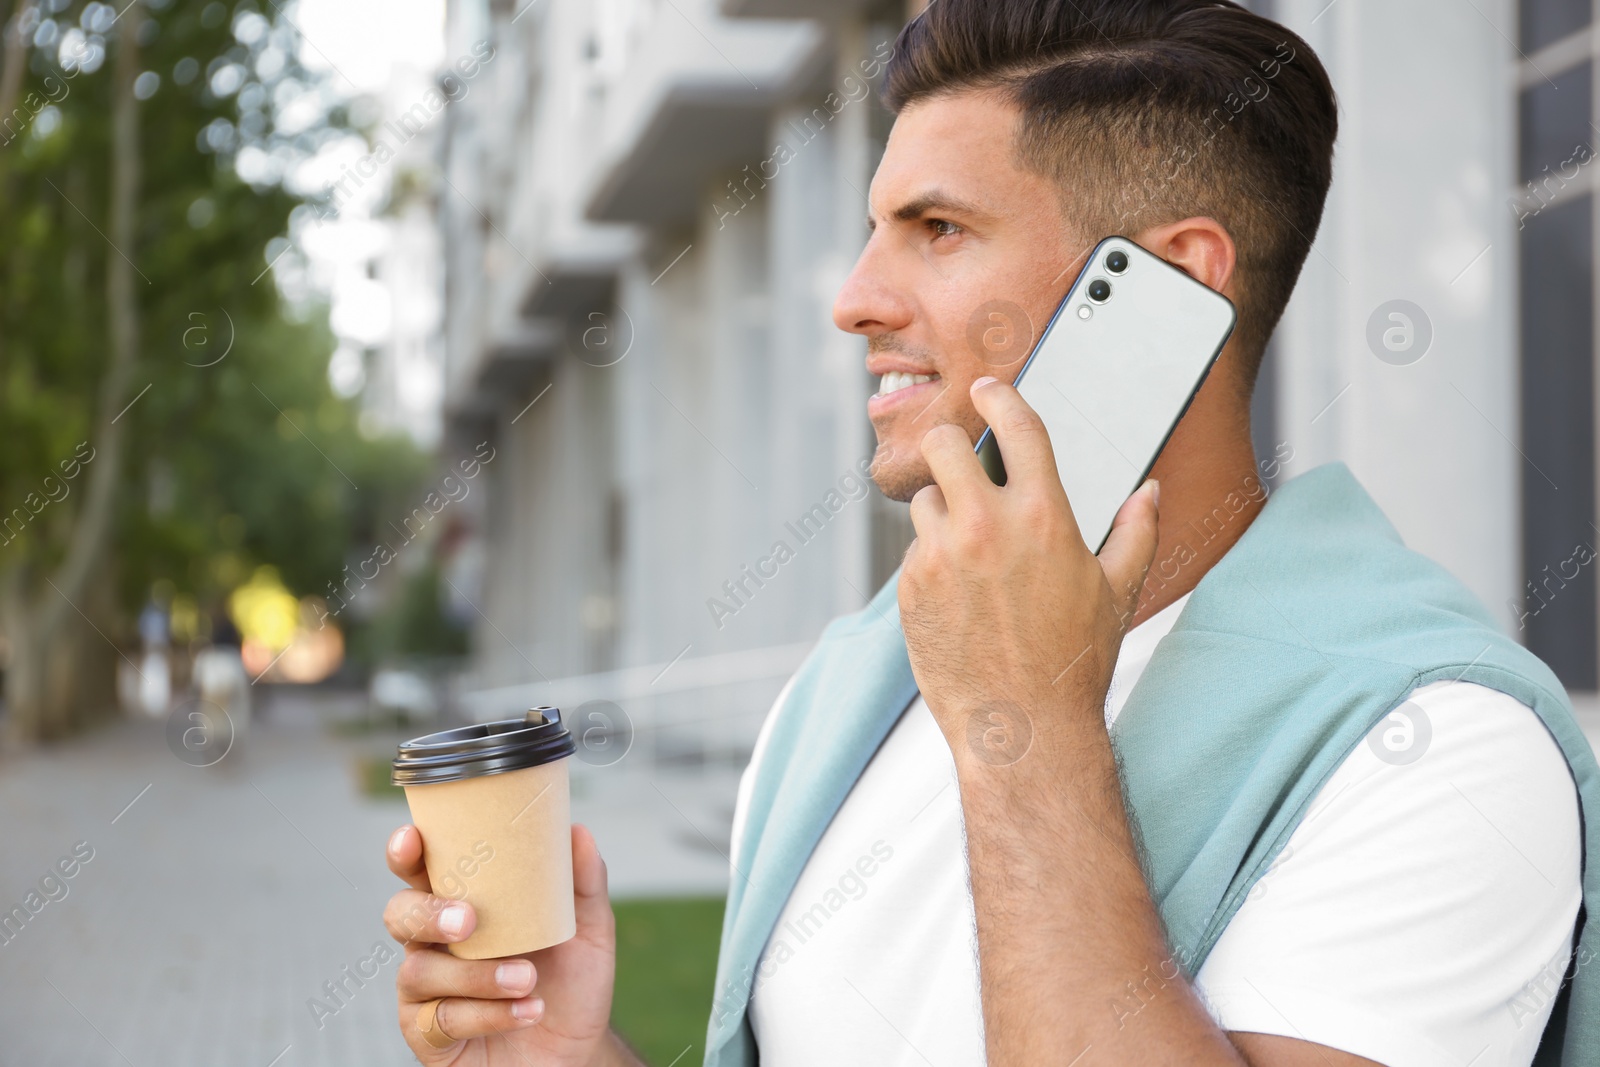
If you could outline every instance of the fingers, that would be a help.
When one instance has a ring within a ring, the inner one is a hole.
[[[415,826],[407,824],[397,829],[388,841],[386,856],[389,868],[395,874],[416,889],[425,892],[431,892],[431,884],[424,864],[421,833]]]
[[[1017,485],[1034,486],[1065,495],[1055,461],[1053,449],[1043,421],[1013,386],[992,378],[979,378],[973,385],[971,393],[975,408],[993,430],[1007,472],[1007,488]],[[972,467],[988,486],[992,486],[975,455],[969,454]]]
[[[418,948],[407,954],[399,969],[396,986],[403,1000],[420,1002],[445,997],[461,997],[486,1000],[523,999],[533,994],[538,977],[535,965],[528,960],[519,958],[476,960],[460,959],[444,951],[431,948]]]
[[[934,480],[951,510],[961,512],[971,503],[997,490],[975,452],[967,433],[958,426],[946,423],[934,427],[921,437],[920,447]]]
[[[473,1038],[523,1029],[533,1025],[543,1016],[545,1005],[540,997],[529,997],[516,1000],[489,1000],[448,997],[439,1002],[434,1016],[433,1029],[458,1042]],[[427,1047],[426,1039],[420,1033],[421,1025],[431,1003],[431,999],[417,1006],[417,1011],[407,1023],[405,1035],[414,1047]]]
[[[392,896],[384,912],[384,922],[391,936],[402,943],[442,944],[462,941],[472,933],[476,923],[475,914],[470,904],[434,896],[418,890],[403,890]]]
[[[408,850],[414,848],[420,853],[420,834],[412,827],[404,827],[392,837],[389,852],[391,870],[420,887],[395,893],[386,907],[383,920],[391,936],[402,943],[445,944],[462,941],[472,934],[477,922],[472,905],[427,893],[427,877],[418,860],[414,866],[406,864]],[[614,919],[609,902],[607,870],[591,832],[579,823],[572,827],[572,842],[576,917],[580,927],[611,929]]]
[[[1126,628],[1136,607],[1145,576],[1155,556],[1158,540],[1158,504],[1159,482],[1149,479],[1126,500],[1116,515],[1111,532],[1098,557]]]

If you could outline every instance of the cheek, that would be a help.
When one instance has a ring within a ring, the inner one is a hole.
[[[965,379],[968,383],[980,376],[990,376],[1009,381],[1014,378],[1033,347],[1049,314],[1041,316],[1034,308],[1034,300],[1021,301],[1002,297],[988,300],[977,305],[968,316],[954,365],[966,371]]]

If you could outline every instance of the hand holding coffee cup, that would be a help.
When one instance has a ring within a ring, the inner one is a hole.
[[[478,920],[471,903],[434,893],[423,858],[424,840],[416,826],[407,825],[393,833],[386,852],[390,869],[412,887],[394,894],[385,911],[385,924],[406,953],[397,977],[399,1025],[410,1048],[425,1067],[480,1067],[505,1062],[543,1067],[588,1067],[597,1063],[632,1063],[608,1032],[615,961],[614,920],[608,897],[606,869],[591,834],[582,825],[570,828],[570,853],[574,878],[575,937],[550,948],[495,960],[458,958],[446,950],[472,937]]]
[[[407,952],[397,980],[402,1033],[423,1064],[487,1064],[500,1047],[512,1048],[537,1067],[622,1061],[607,1031],[614,973],[615,937],[603,863],[587,829],[571,826],[566,766],[574,745],[555,708],[538,708],[523,718],[465,727],[416,738],[401,746],[392,779],[405,788],[416,826],[401,827],[389,841],[389,868],[413,886],[391,898],[385,924]]]

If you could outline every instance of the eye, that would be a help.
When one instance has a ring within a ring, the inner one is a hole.
[[[960,226],[948,220],[940,219],[929,219],[926,224],[933,233],[935,238],[954,236],[962,232]]]

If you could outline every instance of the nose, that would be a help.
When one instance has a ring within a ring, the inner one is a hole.
[[[833,308],[833,322],[839,330],[871,338],[905,328],[911,321],[911,305],[897,284],[891,266],[892,257],[885,254],[882,247],[885,234],[881,226],[869,239],[852,270],[838,292]]]

